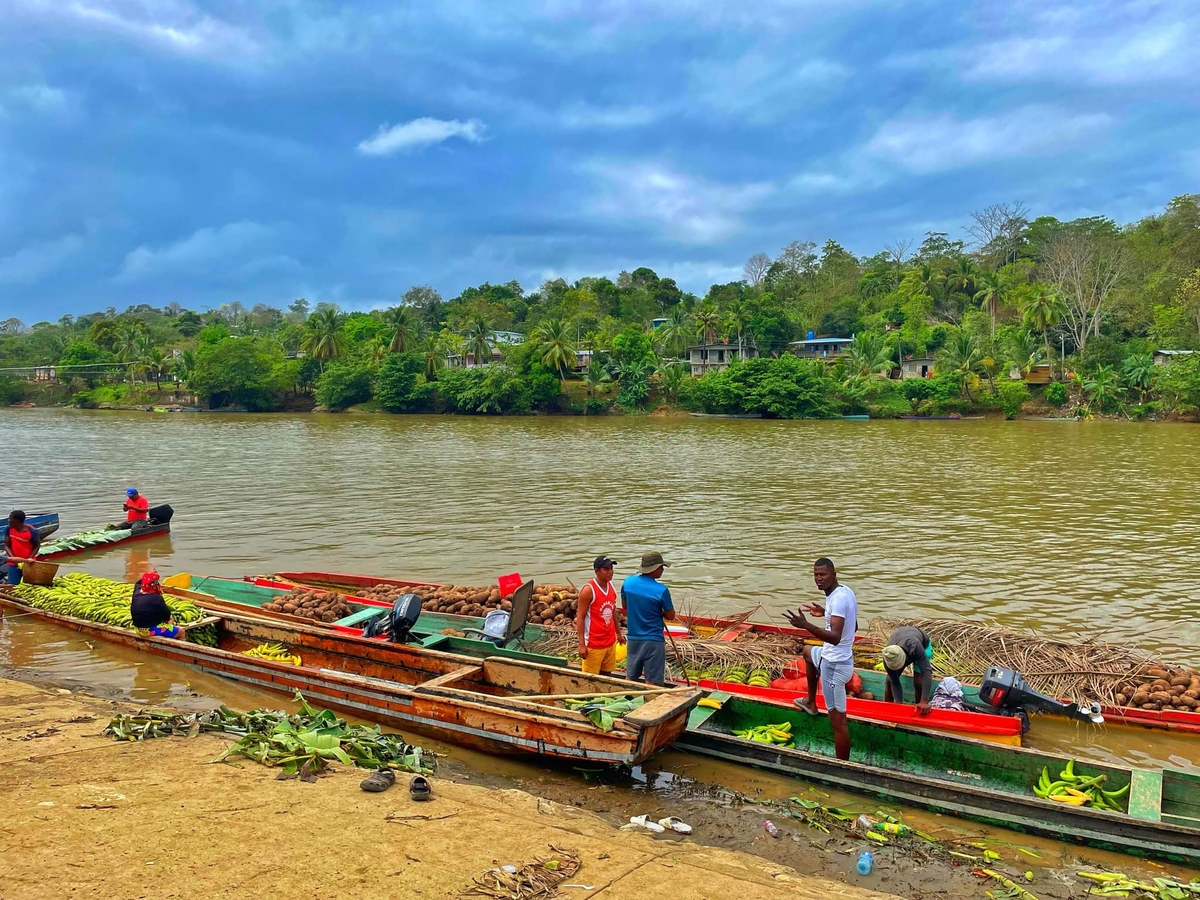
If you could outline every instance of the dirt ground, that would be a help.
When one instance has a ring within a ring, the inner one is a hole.
[[[228,740],[215,735],[121,744],[99,735],[111,715],[127,708],[121,703],[0,679],[0,793],[6,812],[0,831],[0,896],[10,900],[75,897],[135,898],[221,898],[276,895],[289,898],[457,897],[480,875],[502,864],[520,866],[564,849],[577,852],[584,865],[560,893],[569,898],[667,896],[674,900],[735,896],[742,900],[883,898],[889,895],[810,875],[746,852],[620,830],[600,815],[517,790],[434,779],[435,801],[415,804],[400,785],[381,795],[358,790],[363,771],[343,768],[313,784],[275,780],[275,771],[252,763],[207,765]]]

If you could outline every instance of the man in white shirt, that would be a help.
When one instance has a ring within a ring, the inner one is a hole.
[[[854,593],[846,586],[839,584],[833,562],[827,558],[820,558],[814,564],[814,582],[827,598],[825,609],[813,603],[807,606],[808,613],[826,618],[824,629],[807,620],[801,610],[794,612],[785,611],[785,616],[793,627],[806,630],[824,643],[819,646],[804,645],[803,652],[806,665],[807,698],[795,700],[797,706],[812,715],[819,714],[815,700],[818,677],[833,733],[837,759],[848,760],[850,756],[850,737],[847,723],[846,686],[853,674],[853,644],[857,628],[856,599]]]

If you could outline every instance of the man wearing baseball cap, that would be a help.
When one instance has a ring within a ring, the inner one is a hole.
[[[148,500],[139,493],[137,489],[131,487],[126,490],[127,499],[122,508],[127,511],[127,523],[147,520],[149,505]]]
[[[910,664],[913,668],[913,680],[916,708],[920,715],[929,714],[933,679],[932,660],[932,645],[929,636],[921,629],[912,625],[905,625],[897,628],[892,632],[881,654],[887,675],[884,699],[889,702],[904,703],[904,692],[901,677]]]
[[[660,552],[646,552],[642,557],[638,573],[624,580],[621,590],[622,602],[627,618],[627,644],[626,675],[631,680],[642,680],[659,685],[666,684],[665,665],[664,621],[676,619],[668,587],[659,581],[667,564]]]
[[[614,560],[606,556],[599,556],[593,562],[594,576],[579,592],[577,605],[576,628],[579,639],[579,653],[583,671],[590,674],[611,674],[617,663],[617,646],[621,641],[621,633],[616,610],[617,593],[612,583]]]

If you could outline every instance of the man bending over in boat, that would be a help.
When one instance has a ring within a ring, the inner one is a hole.
[[[165,601],[162,591],[158,573],[152,570],[143,574],[139,583],[135,585],[131,602],[131,616],[133,624],[139,634],[145,637],[156,636],[171,638],[179,638],[181,633],[177,625],[172,621],[172,614]]]
[[[3,548],[4,578],[5,583],[12,585],[20,584],[22,578],[22,571],[16,563],[34,560],[40,547],[40,535],[39,530],[26,524],[26,513],[21,510],[13,510],[8,517],[8,528],[5,535]]]
[[[617,663],[617,645],[621,639],[616,610],[617,592],[612,583],[614,560],[601,555],[594,560],[594,578],[581,588],[578,596],[576,626],[579,639],[579,651],[583,672],[591,674],[611,674]]]
[[[814,582],[827,597],[825,609],[813,603],[807,606],[808,613],[826,618],[824,629],[808,621],[800,609],[795,612],[785,611],[785,616],[793,627],[806,630],[823,642],[821,646],[804,645],[803,652],[806,665],[807,698],[795,700],[797,706],[812,715],[819,714],[815,700],[818,677],[834,737],[836,757],[847,761],[850,756],[850,737],[847,722],[846,685],[853,674],[853,644],[857,627],[855,594],[847,587],[839,584],[833,562],[827,558],[819,558],[814,564]]]
[[[882,656],[887,676],[884,699],[889,702],[904,703],[904,693],[901,675],[909,665],[913,666],[913,680],[917,711],[921,715],[927,715],[930,710],[930,698],[932,690],[932,645],[929,636],[917,626],[908,625],[895,628],[882,652]]]

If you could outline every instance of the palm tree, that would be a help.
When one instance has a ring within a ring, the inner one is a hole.
[[[721,323],[721,317],[719,313],[714,307],[707,306],[701,308],[695,315],[696,324],[701,333],[703,342],[707,344],[714,343]]]
[[[734,294],[726,305],[726,323],[729,328],[736,332],[740,352],[742,345],[743,330],[749,316],[749,303],[739,294]]]
[[[134,362],[140,354],[143,331],[138,325],[126,324],[118,328],[113,344],[113,348],[121,362]]]
[[[612,382],[612,377],[603,365],[593,357],[588,368],[584,373],[582,379],[589,397],[593,397],[600,388]]]
[[[566,370],[573,369],[576,362],[576,351],[565,323],[561,318],[552,318],[543,321],[534,330],[530,338],[537,344],[536,352],[540,354],[542,363],[554,369],[559,375],[565,393]]]
[[[884,376],[891,371],[895,364],[890,350],[885,345],[882,336],[866,332],[859,332],[855,336],[848,350],[846,360],[851,376]]]
[[[493,328],[484,315],[476,315],[471,319],[463,333],[466,342],[465,351],[473,355],[477,365],[485,365],[491,362]]]
[[[1125,358],[1122,366],[1121,379],[1126,385],[1139,391],[1140,402],[1144,403],[1147,392],[1153,387],[1156,371],[1152,354],[1146,353],[1144,354],[1133,354]]]
[[[668,314],[667,319],[653,334],[654,341],[672,356],[677,358],[681,357],[695,337],[696,327],[683,305],[679,304]]]
[[[1039,343],[1031,332],[1024,330],[1012,332],[1005,347],[1010,365],[1015,366],[1023,375],[1027,375],[1037,363],[1039,352]]]
[[[194,371],[196,363],[196,355],[193,349],[182,350],[182,352],[175,362],[174,370],[178,380],[186,382],[191,373]]]
[[[339,356],[345,351],[346,339],[342,328],[344,317],[335,308],[326,307],[315,312],[308,321],[305,336],[301,343],[301,348],[311,357],[318,360],[322,372],[326,362]]]
[[[670,362],[659,367],[656,373],[659,391],[664,398],[672,402],[677,400],[683,381],[690,373],[690,368],[687,364],[679,362]]]
[[[170,369],[171,363],[164,354],[162,350],[156,347],[152,347],[145,351],[139,358],[136,368],[151,375],[155,379],[157,387],[161,389],[161,376]]]
[[[974,399],[970,392],[971,383],[978,380],[976,371],[980,363],[981,351],[973,335],[965,330],[957,330],[939,352],[936,364],[937,370],[963,375],[963,388],[968,399],[973,403]]]
[[[970,258],[964,256],[959,258],[947,276],[947,284],[953,290],[958,290],[969,295],[973,293],[975,282],[979,275],[979,271]]]
[[[367,348],[367,357],[372,364],[378,365],[387,357],[389,353],[393,352],[392,344],[385,336],[379,336],[370,342]]]
[[[1083,385],[1089,396],[1097,405],[1102,410],[1110,407],[1113,401],[1117,399],[1121,390],[1115,373],[1111,365],[1100,365],[1091,377],[1086,380]]]
[[[1021,309],[1023,320],[1043,334],[1047,361],[1052,360],[1048,334],[1049,329],[1061,321],[1066,312],[1066,308],[1062,299],[1046,285],[1038,283],[1022,302]]]
[[[1005,298],[1007,291],[1002,279],[997,273],[989,272],[983,272],[976,277],[976,291],[972,298],[979,302],[981,307],[987,309],[990,315],[991,323],[991,334],[994,340],[997,314],[999,305]]]
[[[412,307],[402,305],[387,309],[384,314],[384,319],[391,331],[389,347],[392,352],[404,352],[415,349],[421,342],[423,335],[423,323]]]
[[[931,265],[926,263],[915,270],[915,281],[921,292],[935,299],[946,281],[946,276]]]

